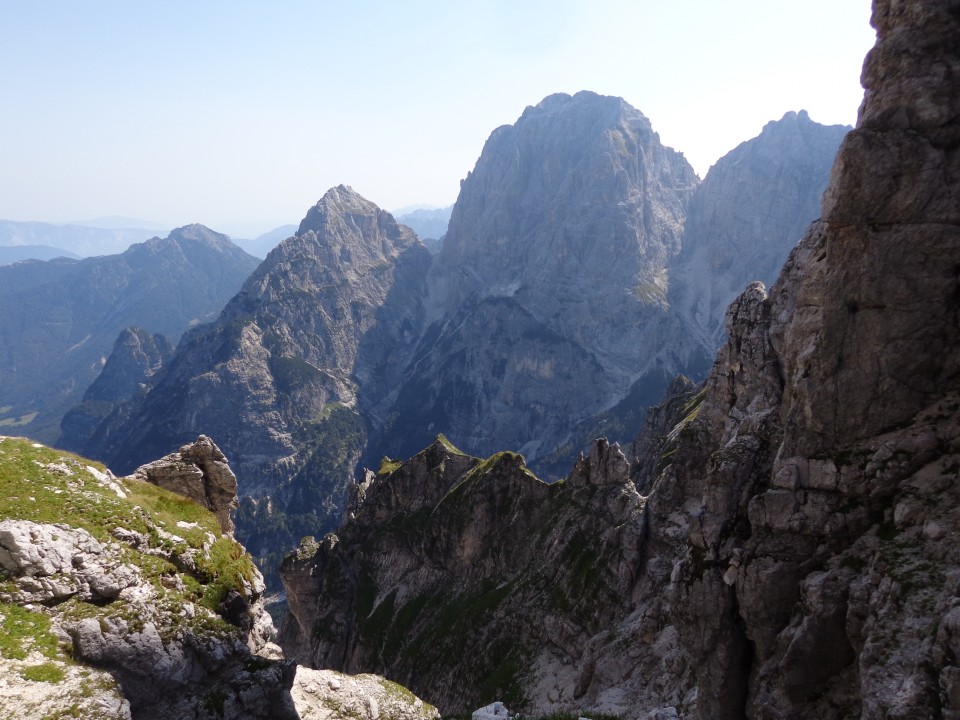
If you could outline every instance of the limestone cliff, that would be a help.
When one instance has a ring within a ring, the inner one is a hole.
[[[579,544],[608,552],[585,577],[600,583],[613,576],[629,579],[629,587],[593,609],[610,613],[587,641],[579,634],[574,653],[561,655],[565,634],[534,623],[512,629],[510,648],[535,647],[525,665],[504,665],[502,677],[489,667],[485,681],[514,685],[530,709],[606,711],[630,717],[770,718],[960,718],[959,486],[960,456],[960,152],[960,2],[949,0],[909,3],[875,0],[873,19],[879,38],[864,67],[866,94],[858,126],[843,142],[824,196],[822,219],[811,226],[770,289],[752,283],[726,311],[727,336],[700,394],[678,385],[638,445],[651,454],[636,465],[650,481],[650,493],[634,497],[628,516],[583,508],[563,537],[586,531],[610,541]],[[481,569],[506,567],[516,556],[542,559],[500,587],[507,594],[552,577],[562,596],[578,597],[570,563],[559,562],[553,545],[516,508],[521,482],[497,484],[464,515],[438,502],[409,528],[400,499],[422,491],[389,487],[413,476],[416,459],[359,490],[364,499],[339,532],[286,561],[294,613],[283,636],[297,652],[377,664],[390,672],[410,672],[403,658],[406,638],[431,637],[443,628],[444,610],[458,605],[431,602],[421,577],[453,590],[471,588]],[[510,553],[465,572],[457,563],[461,557],[486,557],[468,539],[510,536]],[[493,594],[458,637],[467,645],[500,627]],[[424,549],[448,548],[416,573],[403,573]],[[340,596],[317,593],[337,576],[355,578]],[[580,611],[558,626],[582,633],[589,614]],[[624,463],[611,466],[610,487],[618,487],[630,470]],[[428,488],[460,461],[445,461],[421,486]],[[469,676],[457,684],[467,698],[481,682]],[[342,634],[352,623],[386,632]],[[539,501],[561,522],[567,517],[545,497]],[[430,642],[415,662],[429,665]],[[458,708],[461,698],[442,694],[442,701]],[[681,419],[664,433],[665,418]],[[358,526],[368,531],[358,546]]]
[[[726,154],[710,169],[691,200],[686,219],[681,251],[671,264],[669,298],[672,307],[684,317],[686,327],[712,352],[724,341],[724,311],[750,281],[760,281],[769,286],[775,280],[787,256],[812,220],[820,216],[820,202],[838,148],[849,126],[824,126],[813,122],[805,111],[787,113],[781,120],[768,123],[759,135]]]
[[[681,154],[661,144],[648,119],[621,99],[582,92],[575,95],[553,95],[525,111],[515,124],[500,127],[491,134],[473,171],[464,179],[442,248],[430,273],[430,320],[387,421],[382,448],[387,454],[405,456],[424,446],[440,431],[471,452],[485,455],[504,447],[516,448],[534,461],[557,450],[577,423],[620,399],[636,379],[647,376],[657,398],[671,373],[706,369],[708,354],[679,332],[666,308],[667,264],[680,245],[687,203],[699,180]],[[561,462],[567,468],[579,448],[570,445]]]
[[[380,673],[409,687],[449,713],[469,711],[495,696],[521,707],[530,694],[525,676],[534,664],[545,674],[563,672],[579,660],[588,639],[624,617],[637,573],[642,532],[641,499],[627,476],[628,463],[618,448],[599,441],[590,457],[581,459],[565,481],[548,485],[531,474],[518,454],[502,452],[483,461],[463,454],[442,437],[404,464],[387,461],[356,490],[347,521],[336,535],[328,535],[319,542],[310,537],[283,562],[282,575],[290,603],[290,615],[283,629],[285,651],[304,665]],[[589,670],[572,681],[566,673],[552,688],[570,707],[589,682]],[[601,516],[605,522],[583,522]]]

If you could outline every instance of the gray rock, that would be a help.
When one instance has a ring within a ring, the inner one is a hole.
[[[137,468],[132,475],[135,479],[146,482],[187,497],[210,510],[217,518],[223,532],[233,534],[234,526],[231,514],[237,507],[237,480],[225,456],[209,437],[200,435],[195,442],[181,447],[179,451]]]
[[[84,600],[102,601],[115,599],[124,589],[143,581],[136,567],[122,562],[116,549],[110,551],[83,529],[19,520],[0,520],[0,566],[17,585],[17,591],[11,594],[3,593],[4,600],[20,603],[62,601],[74,596]]]
[[[291,611],[281,630],[281,645],[301,664],[353,672],[361,668],[393,678],[448,712],[465,712],[494,695],[518,701],[531,690],[528,670],[549,689],[542,692],[564,692],[571,703],[577,679],[552,675],[553,665],[588,670],[589,639],[626,616],[639,558],[642,503],[629,477],[629,465],[619,448],[599,440],[589,458],[582,458],[565,482],[548,486],[527,470],[520,456],[503,452],[484,461],[462,454],[442,438],[402,465],[385,463],[373,481],[363,484],[363,499],[337,532],[317,544],[311,538],[285,560],[281,571]]]

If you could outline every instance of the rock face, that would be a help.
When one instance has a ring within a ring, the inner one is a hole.
[[[179,451],[140,467],[132,473],[134,478],[152,484],[188,498],[211,511],[215,515],[223,533],[233,534],[234,524],[230,515],[237,507],[237,481],[224,455],[210,438],[202,435],[195,442],[181,447]]]
[[[281,638],[286,652],[303,664],[355,672],[360,668],[388,676],[438,704],[445,713],[469,711],[493,696],[522,705],[529,694],[526,671],[534,665],[541,681],[571,705],[590,681],[589,668],[571,678],[570,669],[591,637],[625,616],[639,561],[642,502],[628,476],[629,465],[619,449],[600,440],[589,458],[581,458],[565,481],[549,485],[532,476],[519,455],[505,452],[482,460],[462,454],[442,437],[403,465],[387,461],[356,490],[347,523],[319,543],[309,537],[284,563],[281,573],[288,594],[290,613]],[[605,522],[583,522],[601,516]]]
[[[759,281],[768,286],[775,280],[790,250],[811,222],[820,215],[820,202],[837,150],[849,126],[823,126],[813,122],[805,111],[787,113],[780,121],[768,123],[759,136],[738,146],[718,161],[707,174],[689,204],[680,253],[671,264],[669,299],[672,307],[683,315],[688,329],[712,352],[725,339],[724,311],[750,281]]]
[[[341,186],[331,190],[307,213],[296,234],[274,249],[213,324],[194,331],[181,344],[174,358],[152,380],[152,387],[128,412],[129,420],[98,432],[83,450],[121,472],[130,472],[147,458],[162,455],[203,433],[216,437],[241,480],[241,506],[237,517],[238,535],[268,570],[278,567],[283,552],[318,527],[333,527],[339,517],[365,440],[367,408],[390,392],[422,323],[423,282],[431,257],[412,232],[349,188]]]
[[[434,707],[422,701],[405,688],[378,676],[368,674],[351,676],[328,670],[313,670],[298,666],[291,694],[301,720],[340,720],[347,717],[356,720],[439,720],[439,714]]]
[[[707,353],[677,334],[666,307],[667,265],[680,246],[686,206],[699,181],[681,154],[661,145],[647,118],[622,100],[583,92],[573,96],[555,95],[526,110],[515,125],[498,128],[490,137],[475,168],[463,183],[444,242],[430,277],[432,316],[393,408],[383,444],[387,454],[405,456],[424,446],[440,430],[472,452],[486,454],[503,447],[515,447],[533,460],[548,455],[569,437],[571,427],[623,396],[642,375],[664,384],[667,374],[707,367]],[[570,446],[562,463],[567,466],[577,450]],[[673,334],[670,344],[660,340]]]
[[[5,309],[0,318],[0,424],[48,443],[56,441],[64,413],[80,402],[84,392],[99,373],[120,331],[133,324],[176,340],[190,325],[212,319],[256,266],[256,260],[239,249],[226,237],[196,224],[175,230],[164,240],[157,238],[132,246],[123,254],[77,260],[58,259],[47,262],[31,261],[0,267],[0,305]]]
[[[770,290],[752,283],[727,310],[725,342],[700,394],[678,384],[637,444],[653,455],[636,463],[651,486],[626,517],[583,508],[563,533],[606,533],[605,556],[590,564],[587,580],[601,582],[617,568],[628,587],[590,608],[604,616],[599,626],[576,626],[587,614],[575,613],[576,649],[561,652],[570,626],[555,617],[511,628],[509,648],[524,647],[529,638],[542,655],[503,669],[529,708],[600,711],[632,717],[769,718],[960,717],[958,573],[960,433],[960,229],[960,114],[960,4],[955,0],[909,3],[875,0],[873,19],[879,39],[863,70],[866,95],[858,125],[841,146],[823,202],[823,219],[812,225]],[[434,504],[401,540],[402,520],[410,518],[401,498],[431,494],[434,481],[464,460],[443,457],[443,470],[427,473],[429,451],[358,491],[363,499],[339,531],[316,546],[304,546],[284,564],[293,615],[282,633],[297,653],[376,664],[389,673],[409,673],[404,642],[442,632],[445,617],[462,618],[455,600],[431,605],[428,582],[447,589],[469,587],[499,538],[511,538],[504,565],[521,556],[538,558],[502,589],[537,586],[537,578],[554,578],[566,597],[578,586],[552,548],[513,504],[518,492],[508,483],[491,483],[490,495],[472,502],[457,534],[438,533],[459,516],[446,501]],[[497,631],[505,621],[482,602],[469,630],[458,639],[460,649]],[[462,539],[447,555],[405,568],[447,536]],[[458,687],[472,693],[471,653],[462,653]],[[442,653],[443,643],[429,642],[414,661],[426,666]],[[630,470],[617,463],[592,476],[625,477]],[[567,517],[546,499],[538,499],[562,525]],[[485,558],[465,570],[456,563],[463,557]],[[440,693],[441,705],[470,704]],[[489,546],[465,541],[490,536]],[[382,621],[381,632],[360,631]],[[317,589],[350,588],[339,595]]]
[[[67,450],[79,451],[89,444],[95,434],[106,435],[129,422],[129,409],[135,406],[137,400],[149,387],[153,377],[173,355],[174,347],[162,334],[151,335],[141,328],[131,327],[121,331],[100,373],[84,394],[81,404],[69,410],[61,420],[61,436],[57,444]]]

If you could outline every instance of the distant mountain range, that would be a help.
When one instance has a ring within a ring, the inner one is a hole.
[[[442,239],[446,234],[453,209],[453,205],[442,208],[422,208],[401,214],[395,214],[397,221],[413,229],[435,255],[442,245]]]
[[[46,260],[62,257],[70,259],[80,259],[80,256],[60,248],[44,245],[20,245],[22,246],[0,247],[0,265],[5,265],[27,259]]]
[[[85,391],[100,372],[121,330],[135,324],[176,341],[187,328],[211,320],[258,263],[224,236],[199,226],[189,226],[173,231],[167,239],[156,238],[130,246],[124,253],[77,260],[63,258],[49,261],[30,260],[0,267],[0,408],[0,431],[24,434],[46,442],[55,442],[60,434],[60,420],[67,410],[80,402]]]
[[[270,572],[292,542],[335,527],[354,477],[362,466],[377,466],[382,456],[411,456],[442,432],[467,452],[481,457],[505,448],[521,451],[533,469],[548,479],[564,475],[581,449],[597,434],[628,442],[635,435],[647,407],[658,402],[674,374],[705,377],[717,346],[725,306],[749,280],[772,281],[776,266],[753,261],[768,256],[782,263],[807,222],[815,217],[833,156],[847,128],[818,126],[803,113],[788,115],[736,150],[701,182],[681,154],[663,146],[644,115],[620,99],[585,93],[552,96],[525,111],[516,124],[495,129],[461,189],[440,254],[432,257],[409,229],[347,187],[332,188],[306,216],[295,233],[276,247],[212,324],[192,331],[169,360],[150,352],[162,365],[124,361],[119,368],[151,367],[140,392],[84,440],[62,440],[124,472],[203,433],[213,436],[231,459],[240,481],[239,535]],[[711,263],[728,238],[736,238],[734,261]],[[117,346],[121,354],[144,343],[130,341]]]
[[[148,240],[156,235],[157,231],[151,228],[111,228],[66,224],[56,224],[40,222],[22,222],[6,220],[0,220],[0,248],[48,246],[54,248],[57,254],[52,255],[38,248],[30,257],[37,259],[48,259],[52,257],[86,257],[116,254],[124,251],[132,244]]]

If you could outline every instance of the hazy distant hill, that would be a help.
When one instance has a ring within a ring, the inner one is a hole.
[[[442,208],[421,208],[396,216],[397,221],[408,226],[416,232],[420,238],[426,241],[427,239],[438,240],[446,234],[452,212],[453,206]],[[429,248],[431,244],[425,243]],[[440,250],[438,245],[435,250]]]
[[[235,243],[252,255],[261,259],[265,258],[269,252],[281,242],[295,234],[297,230],[297,225],[283,225],[259,236],[254,239],[236,239]]]
[[[131,244],[148,240],[157,234],[157,230],[145,228],[107,228],[66,224],[61,225],[41,222],[24,222],[5,220],[0,220],[0,247],[34,246],[43,245],[62,248],[79,257],[87,257],[120,253],[127,249]]]
[[[188,327],[213,319],[258,263],[225,236],[196,225],[174,230],[167,239],[156,238],[132,246],[123,254],[77,260],[26,261],[0,268],[0,432],[13,432],[51,443],[58,438],[60,421],[65,411],[78,403],[87,387],[97,376],[120,331],[133,324],[176,340]]]
[[[80,256],[63,249],[46,245],[20,245],[22,246],[4,247],[0,247],[0,265],[4,265],[28,259],[43,260],[48,260],[60,257],[64,257],[72,259],[80,259]]]

